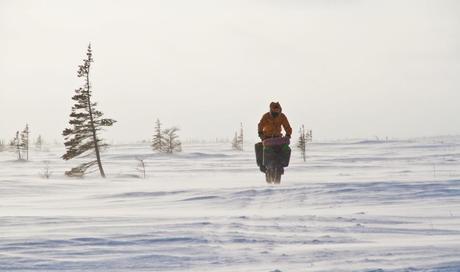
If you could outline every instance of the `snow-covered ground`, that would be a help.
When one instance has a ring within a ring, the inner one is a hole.
[[[83,179],[66,178],[62,173],[78,162],[62,162],[63,147],[53,147],[48,152],[31,151],[31,162],[16,162],[13,153],[0,152],[0,271],[292,271],[460,271],[460,138],[450,137],[387,142],[355,141],[310,144],[306,163],[300,160],[299,152],[295,152],[280,186],[268,185],[256,167],[252,144],[243,152],[231,151],[229,144],[185,144],[183,153],[171,156],[153,154],[147,145],[136,144],[112,146],[103,156],[107,179],[101,179],[94,173]],[[147,179],[137,178],[137,158],[145,159]],[[52,175],[50,179],[39,177],[45,165],[48,160]]]

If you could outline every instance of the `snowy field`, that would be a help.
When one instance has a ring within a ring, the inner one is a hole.
[[[460,271],[460,138],[449,137],[385,142],[363,141],[348,141],[310,144],[306,163],[302,162],[299,152],[295,152],[280,186],[266,184],[255,163],[252,145],[247,145],[245,153],[232,151],[229,144],[185,144],[183,153],[171,156],[153,154],[146,144],[120,145],[112,146],[103,156],[107,179],[101,179],[94,173],[83,179],[66,178],[62,173],[78,163],[59,160],[64,151],[62,147],[50,147],[48,151],[30,151],[31,162],[16,162],[14,153],[0,152],[0,271],[264,271],[268,272],[307,271]],[[145,159],[147,179],[138,178],[136,157]],[[50,179],[39,177],[45,166],[47,160],[53,173]]]

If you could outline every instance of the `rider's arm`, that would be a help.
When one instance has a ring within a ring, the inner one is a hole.
[[[286,116],[283,113],[283,116],[282,125],[286,133],[286,136],[290,137],[292,133],[292,129]]]
[[[258,124],[258,133],[260,137],[262,135],[263,137],[263,129],[265,125],[266,121],[265,122],[266,116],[265,114],[264,114],[261,119],[259,123]]]

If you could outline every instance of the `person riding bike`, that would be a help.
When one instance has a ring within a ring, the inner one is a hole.
[[[286,137],[290,138],[292,133],[292,129],[286,116],[282,111],[281,105],[277,102],[270,102],[270,111],[264,114],[261,119],[258,125],[258,135],[262,141],[268,138],[282,137],[282,126]]]
[[[286,115],[282,113],[281,105],[277,102],[270,102],[270,111],[263,115],[258,125],[258,134],[262,141],[255,144],[256,160],[261,172],[265,173],[267,183],[272,183],[279,184],[284,171],[284,167],[288,166],[291,151],[289,147],[289,140],[291,136],[292,130]],[[285,132],[285,137],[283,137],[282,132],[283,128]]]

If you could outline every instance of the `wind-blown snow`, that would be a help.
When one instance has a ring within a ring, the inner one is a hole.
[[[16,162],[13,153],[0,153],[0,271],[292,271],[460,271],[460,138],[432,139],[405,141],[358,141],[310,144],[307,153],[307,162],[301,161],[298,153],[294,151],[291,163],[279,186],[267,185],[256,167],[252,144],[243,152],[231,151],[228,144],[185,144],[183,153],[169,156],[152,153],[147,144],[112,146],[103,156],[108,179],[99,179],[96,172],[83,179],[66,178],[62,173],[79,162],[65,162],[59,159],[64,149],[55,146],[49,152],[31,151],[31,162]],[[147,179],[136,178],[136,158],[145,159]],[[39,177],[45,165],[43,161],[48,161],[53,174],[49,180]]]

